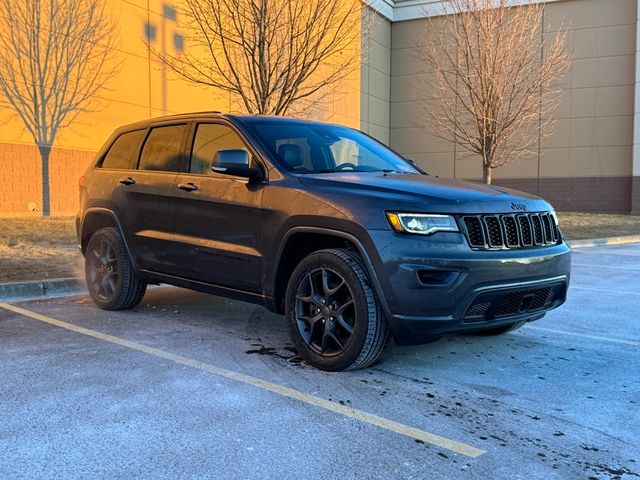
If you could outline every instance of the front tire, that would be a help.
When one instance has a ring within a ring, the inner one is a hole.
[[[296,349],[307,362],[320,369],[328,371],[352,370],[371,366],[378,360],[384,348],[388,335],[388,328],[375,293],[371,286],[360,257],[354,252],[344,249],[328,249],[312,253],[301,261],[291,276],[286,293],[286,314],[289,320],[291,337]]]
[[[88,291],[95,304],[102,309],[109,310],[120,310],[129,309],[140,303],[146,291],[147,284],[137,276],[124,242],[116,228],[108,227],[101,229],[94,233],[89,242],[85,254],[85,272]]]

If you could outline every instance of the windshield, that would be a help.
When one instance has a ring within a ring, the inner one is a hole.
[[[381,172],[418,174],[417,170],[410,165],[406,160],[373,139],[356,130],[340,126],[325,124],[284,123],[280,121],[258,121],[249,126],[277,160],[287,169],[301,174],[347,172]]]

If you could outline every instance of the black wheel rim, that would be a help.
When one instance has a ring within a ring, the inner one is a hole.
[[[355,305],[353,295],[345,279],[335,271],[325,268],[310,271],[299,284],[296,295],[295,316],[298,329],[302,338],[309,348],[318,354],[325,356],[334,356],[340,354],[346,347],[352,335],[355,324]]]
[[[100,240],[89,253],[88,261],[89,265],[88,280],[96,297],[103,301],[108,301],[115,295],[118,282],[118,266],[117,257],[114,249],[108,240]]]

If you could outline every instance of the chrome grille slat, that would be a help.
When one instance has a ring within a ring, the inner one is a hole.
[[[533,248],[557,244],[560,240],[559,230],[553,215],[547,211],[542,213],[527,213],[492,215],[465,215],[461,217],[465,235],[471,247],[478,250]]]

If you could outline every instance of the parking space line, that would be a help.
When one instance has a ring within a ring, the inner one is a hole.
[[[572,250],[572,254],[574,254],[586,256],[590,256],[596,253],[600,255],[613,255],[626,256],[640,258],[640,254],[635,253],[631,253],[627,250],[620,251],[616,250],[598,251],[576,250]]]
[[[0,308],[52,325],[91,337],[167,360],[252,386],[311,405],[372,425],[439,447],[470,457],[477,457],[482,455],[485,451],[466,444],[360,410],[327,400],[287,387],[258,378],[202,362],[138,343],[59,320],[31,311],[5,303],[0,303]]]
[[[532,330],[565,335],[572,336],[594,340],[631,346],[640,347],[640,342],[633,341],[600,336],[575,332],[571,332],[530,325],[526,327],[526,330]]]
[[[640,268],[636,268],[632,267],[630,268],[622,267],[607,265],[587,264],[572,262],[572,266],[589,267],[599,269],[601,268],[618,270],[630,272],[640,272]]]
[[[615,290],[610,290],[602,289],[598,288],[584,287],[573,285],[569,286],[569,290],[573,290],[575,289],[579,290],[592,291],[602,293],[606,293],[626,295],[640,296],[640,292],[619,291]]]

